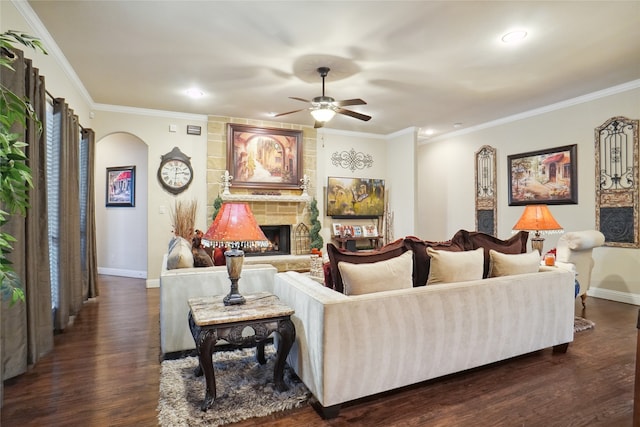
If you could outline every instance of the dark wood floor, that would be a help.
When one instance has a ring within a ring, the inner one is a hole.
[[[578,333],[565,355],[555,355],[548,349],[490,366],[432,381],[346,405],[337,419],[325,422],[308,406],[279,415],[243,422],[235,426],[561,426],[632,426],[633,396],[638,307],[609,301],[590,298],[585,313],[578,304],[575,311],[596,322],[596,329]],[[1,426],[155,426],[159,381],[159,289],[145,289],[143,280],[100,276],[101,295],[97,301],[87,303],[71,328],[55,338],[55,350],[25,374],[5,382],[5,395],[1,418]]]

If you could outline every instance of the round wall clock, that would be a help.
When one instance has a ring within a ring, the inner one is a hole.
[[[173,194],[178,194],[186,190],[193,180],[193,170],[190,162],[190,158],[180,151],[178,147],[174,147],[173,150],[166,154],[161,156],[161,162],[157,172],[158,179],[163,187],[169,192]]]

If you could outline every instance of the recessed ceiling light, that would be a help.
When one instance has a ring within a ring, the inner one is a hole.
[[[460,122],[457,122],[453,124],[453,127],[457,129],[464,127],[462,126],[464,125]]]
[[[194,98],[200,98],[204,96],[205,94],[202,90],[195,88],[189,88],[191,89],[187,89],[185,92],[189,97]]]
[[[522,40],[527,36],[527,32],[523,30],[513,30],[515,31],[510,31],[503,35],[501,39],[504,43],[514,43]]]

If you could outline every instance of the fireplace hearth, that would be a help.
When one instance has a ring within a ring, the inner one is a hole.
[[[267,248],[254,248],[256,249],[245,248],[244,251],[246,256],[260,256],[283,255],[287,255],[291,254],[291,247],[290,243],[291,237],[291,229],[290,225],[261,225],[260,227],[270,243]]]

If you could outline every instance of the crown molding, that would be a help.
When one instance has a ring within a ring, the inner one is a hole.
[[[423,139],[419,139],[419,144],[424,144],[444,140],[489,128],[498,126],[547,113],[592,101],[602,98],[640,88],[640,79],[639,79],[594,92],[573,98],[521,113],[505,117],[461,130],[448,133],[433,138]]]
[[[68,61],[59,47],[42,22],[26,0],[11,0],[12,3],[23,17],[27,23],[33,30],[36,36],[42,41],[48,53],[56,61],[68,78],[88,104],[91,109],[94,104],[93,100],[73,68]]]
[[[93,104],[93,110],[100,111],[136,115],[176,119],[193,120],[206,122],[209,116],[205,115],[161,110],[148,109],[133,107],[123,106],[108,104]]]

